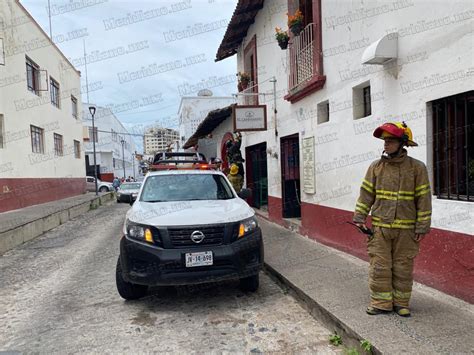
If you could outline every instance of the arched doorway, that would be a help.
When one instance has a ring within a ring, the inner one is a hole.
[[[224,171],[229,168],[229,163],[227,157],[227,151],[225,143],[229,140],[233,141],[233,136],[231,132],[228,132],[224,134],[224,135],[221,142],[221,154],[222,166],[222,170]]]

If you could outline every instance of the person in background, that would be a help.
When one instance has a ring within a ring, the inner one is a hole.
[[[243,177],[239,174],[239,168],[236,164],[232,164],[230,169],[230,173],[226,176],[231,183],[237,193],[241,191],[243,184]]]
[[[118,177],[114,177],[113,182],[112,184],[115,190],[116,191],[117,191],[119,187],[121,184],[121,183]]]

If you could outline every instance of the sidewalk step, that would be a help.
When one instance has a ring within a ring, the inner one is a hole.
[[[90,193],[37,205],[31,206],[16,210],[0,213],[0,255],[13,248],[35,238],[69,220],[98,207],[111,201],[115,201],[115,197],[114,193],[107,193],[96,196],[93,194]]]
[[[474,338],[472,334],[474,322],[474,309],[473,305],[420,284],[414,286],[411,308],[413,314],[411,318],[402,318],[395,314],[375,316],[369,316],[365,312],[369,299],[368,286],[368,263],[352,256],[316,242],[266,220],[259,218],[264,237],[266,270],[292,291],[307,307],[309,311],[328,326],[331,330],[335,330],[352,345],[362,340],[368,340],[373,344],[375,353],[399,354],[474,354]]]

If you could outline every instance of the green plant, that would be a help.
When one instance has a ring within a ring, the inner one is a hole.
[[[245,72],[240,72],[237,74],[239,78],[239,82],[248,84],[250,82],[251,78],[250,74],[249,74]]]
[[[288,32],[287,31],[283,31],[278,27],[275,28],[276,33],[275,34],[275,38],[276,38],[278,42],[288,42],[289,38]]]
[[[348,355],[360,355],[359,351],[355,348],[346,348],[344,351],[345,354]]]
[[[288,27],[299,26],[301,26],[303,23],[303,16],[302,12],[298,9],[295,13],[294,15],[289,15],[287,12],[288,20]]]
[[[342,344],[342,337],[335,332],[333,336],[332,334],[329,338],[330,343],[335,346],[338,346]]]
[[[372,345],[370,341],[365,339],[360,341],[361,348],[368,353],[371,353],[372,351]]]

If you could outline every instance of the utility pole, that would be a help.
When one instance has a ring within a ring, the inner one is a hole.
[[[125,181],[126,179],[125,165],[124,154],[124,148],[125,140],[123,139],[121,139],[122,148],[122,152],[123,168],[123,174]]]
[[[95,184],[95,191],[96,197],[98,194],[98,188],[97,175],[96,154],[96,144],[95,146],[97,136],[96,133],[94,121],[94,117],[96,112],[96,107],[90,105],[89,110],[89,111],[92,117],[92,131],[93,151],[94,172]]]

